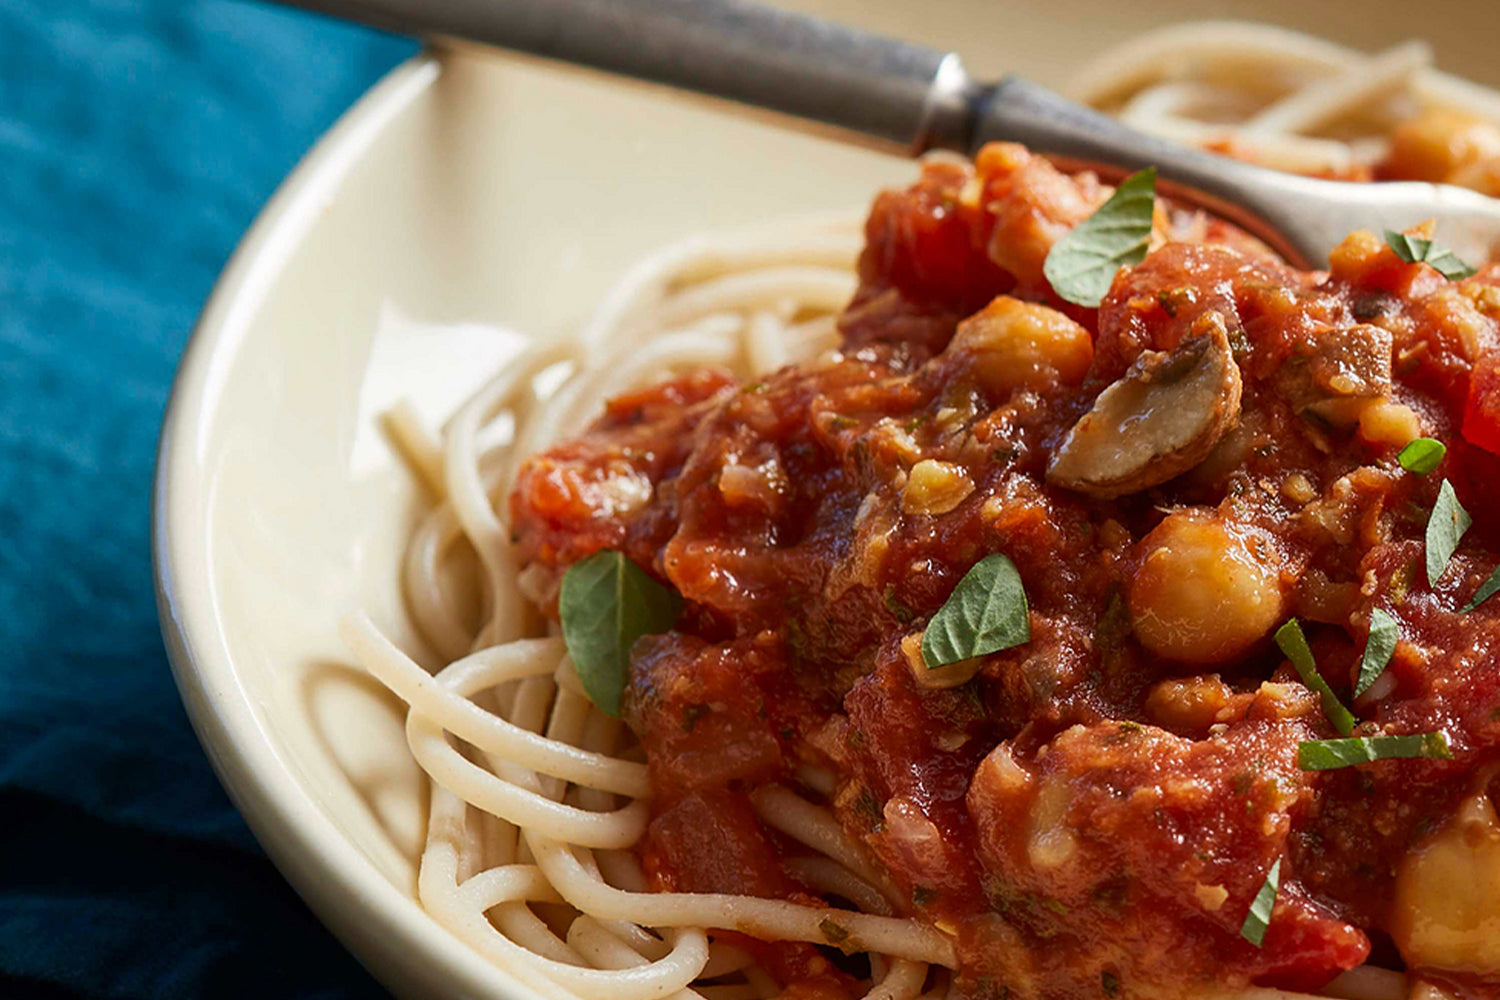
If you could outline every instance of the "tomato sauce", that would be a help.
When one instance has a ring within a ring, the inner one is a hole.
[[[1042,266],[1051,245],[1095,210],[1111,190],[1089,174],[1070,176],[1015,146],[987,146],[973,164],[929,163],[913,187],[876,198],[839,352],[742,384],[720,373],[694,373],[614,401],[584,436],[525,463],[510,504],[529,587],[552,609],[566,567],[598,549],[617,548],[687,600],[676,631],[637,643],[624,715],[643,743],[654,781],[653,821],[640,850],[658,887],[815,900],[781,864],[795,846],[760,822],[749,804],[756,788],[779,783],[824,800],[901,889],[906,911],[956,940],[965,995],[996,998],[1177,997],[1248,984],[1314,989],[1369,958],[1400,964],[1389,934],[1396,869],[1500,760],[1500,600],[1460,612],[1500,559],[1500,458],[1500,268],[1456,283],[1399,258],[1372,233],[1351,235],[1323,273],[1293,270],[1235,229],[1159,201],[1150,255],[1120,272],[1097,310],[1065,302],[1048,286]],[[1170,478],[1107,496],[1057,485],[1047,470],[1073,427],[1142,358],[1209,335],[1230,346],[1239,403],[1202,459]],[[971,566],[993,552],[1012,559],[1028,594],[1031,640],[969,664],[957,683],[932,684],[913,641]],[[1445,732],[1454,759],[1390,760],[1325,772],[1299,769],[1299,743],[1339,736],[1270,636],[1289,617],[1300,619],[1323,677],[1360,722],[1355,734]],[[1435,585],[1424,570],[1424,530],[1445,478],[1475,521]],[[1359,700],[1352,693],[1373,610],[1396,620],[1401,638],[1381,680]],[[835,994],[853,982],[805,945],[781,945],[780,975]],[[1240,934],[1252,901],[1278,858],[1281,888],[1260,946]],[[1397,464],[1402,445],[1420,435],[1446,443],[1438,470],[1418,476]],[[832,791],[803,787],[809,768],[836,777]]]

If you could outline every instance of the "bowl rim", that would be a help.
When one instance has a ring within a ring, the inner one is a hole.
[[[211,588],[205,513],[208,476],[198,451],[200,429],[213,417],[229,364],[265,294],[282,270],[287,251],[309,233],[326,202],[387,127],[436,83],[451,56],[429,47],[392,68],[333,124],[285,177],[242,238],[220,274],[190,336],[172,384],[157,448],[151,507],[151,551],[159,622],[175,681],[194,730],[220,782],[271,860],[317,916],[386,988],[407,996],[503,997],[524,1000],[540,996],[536,984],[488,960],[429,917],[348,840],[299,781],[256,718],[254,706],[223,643]]]

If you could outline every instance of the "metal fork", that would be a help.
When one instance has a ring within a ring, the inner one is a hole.
[[[408,34],[476,41],[682,88],[813,121],[911,156],[937,148],[971,153],[988,140],[1012,140],[1075,167],[1089,167],[1113,177],[1149,165],[1157,166],[1162,191],[1205,208],[1245,228],[1303,267],[1323,266],[1332,248],[1354,228],[1399,229],[1434,218],[1442,242],[1471,263],[1486,260],[1500,243],[1500,202],[1467,189],[1419,182],[1357,183],[1307,178],[1262,168],[1145,135],[1015,75],[986,85],[970,78],[958,56],[743,0],[281,0],[286,3]]]

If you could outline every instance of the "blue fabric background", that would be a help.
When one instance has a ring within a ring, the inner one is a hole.
[[[148,549],[148,505],[156,436],[177,359],[216,274],[263,201],[316,137],[370,84],[413,49],[412,43],[282,9],[222,0],[0,0],[0,998],[378,997],[385,994],[309,913],[261,853],[219,787],[190,729],[169,674],[156,622]]]

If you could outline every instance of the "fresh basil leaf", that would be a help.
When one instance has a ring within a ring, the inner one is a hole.
[[[1240,931],[1242,937],[1258,948],[1262,946],[1266,931],[1272,914],[1279,889],[1281,859],[1279,857],[1271,867],[1253,901]]]
[[[967,659],[1011,648],[1030,639],[1028,605],[1023,585],[1014,563],[1004,554],[992,554],[979,561],[965,575],[926,627],[921,644],[922,658],[930,670]]]
[[[1440,484],[1439,494],[1427,524],[1425,538],[1425,553],[1426,569],[1429,585],[1435,587],[1445,570],[1462,537],[1472,524],[1471,517],[1458,500],[1450,483],[1446,479]]]
[[[605,549],[573,565],[564,573],[559,594],[559,611],[565,644],[586,693],[595,705],[610,716],[618,716],[621,697],[628,679],[631,647],[641,636],[669,631],[682,609],[682,599],[676,592],[656,581],[621,553]]]
[[[1367,642],[1362,655],[1360,668],[1354,692],[1356,698],[1363,694],[1385,670],[1400,635],[1398,623],[1382,609],[1376,608],[1371,613]]]
[[[1406,759],[1419,758],[1452,759],[1445,734],[1440,731],[1413,735],[1380,735],[1368,737],[1307,741],[1300,742],[1298,752],[1298,765],[1302,770],[1315,771],[1338,769],[1385,759]]]
[[[1149,167],[1125,179],[1110,198],[1089,217],[1053,245],[1044,262],[1044,275],[1055,292],[1065,300],[1083,306],[1098,307],[1120,268],[1140,263],[1148,251],[1153,221],[1156,169]]]
[[[1324,714],[1339,733],[1346,735],[1352,732],[1356,721],[1348,709],[1343,706],[1326,681],[1317,670],[1315,660],[1302,630],[1296,619],[1291,619],[1277,630],[1274,637],[1279,648],[1293,664],[1305,686],[1319,695]]]
[[[1457,280],[1471,276],[1478,271],[1462,261],[1450,250],[1438,244],[1434,240],[1411,236],[1386,229],[1385,236],[1386,243],[1402,261],[1409,263],[1426,262],[1449,280]]]
[[[1446,447],[1442,442],[1429,438],[1418,438],[1407,444],[1398,455],[1398,461],[1402,468],[1417,475],[1426,475],[1435,470],[1445,456]]]
[[[1438,247],[1429,253],[1425,261],[1450,281],[1459,280],[1478,274],[1478,269],[1461,260],[1454,252],[1446,248]]]
[[[1467,613],[1474,610],[1495,593],[1500,590],[1500,567],[1497,567],[1487,579],[1482,583],[1468,603],[1461,609],[1461,613]]]

